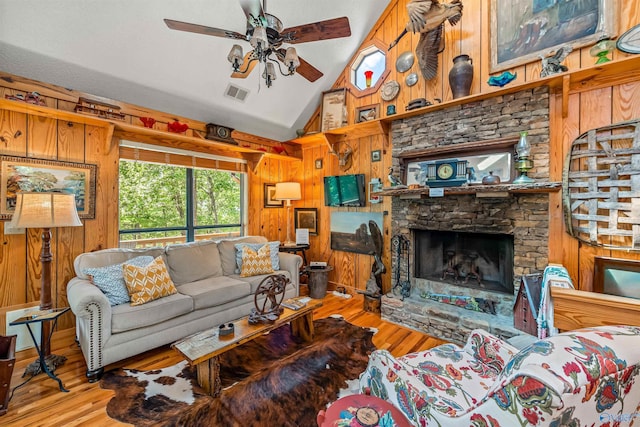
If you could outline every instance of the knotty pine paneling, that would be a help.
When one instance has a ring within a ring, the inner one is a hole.
[[[397,112],[402,113],[410,100],[423,97],[431,101],[439,98],[448,102],[452,97],[448,82],[448,73],[457,54],[468,54],[472,58],[475,72],[471,93],[490,92],[499,89],[486,84],[490,74],[490,2],[465,2],[462,20],[454,27],[445,22],[445,51],[439,55],[438,76],[430,81],[423,80],[417,61],[406,74],[395,71],[395,63],[399,55],[408,50],[414,51],[420,35],[407,34],[394,48],[387,52],[390,73],[386,80],[397,80],[401,86],[398,97],[390,102],[381,101],[379,93],[359,98],[348,92],[349,123],[353,123],[355,108],[380,102],[382,116],[386,116],[386,106],[395,103]],[[567,117],[562,117],[562,95],[551,94],[550,130],[550,170],[552,178],[560,181],[565,158],[572,141],[583,132],[594,127],[640,117],[638,83],[617,86],[614,79],[611,87],[569,95]],[[576,286],[581,289],[590,289],[593,271],[593,257],[607,255],[640,260],[640,255],[591,247],[580,243],[566,233],[562,208],[562,193],[549,194],[550,206],[550,236],[557,237],[549,240],[549,261],[565,264]],[[406,5],[410,0],[398,0],[391,2],[361,46],[369,46],[371,39],[378,39],[385,45],[390,44],[402,31],[407,21]],[[356,277],[364,274],[366,263],[356,260],[352,265],[350,257],[327,250],[330,241],[328,237],[322,235],[318,237],[323,247],[325,260],[332,260],[337,270],[329,277],[333,280],[361,288],[368,278]],[[386,139],[387,148],[380,163],[368,165],[361,163],[344,172],[337,170],[335,165],[325,166],[324,174],[365,173],[368,180],[379,175],[388,186],[386,177],[391,160],[391,142]],[[620,0],[618,4],[618,35],[640,21],[640,4],[631,0]],[[542,63],[538,60],[510,69],[517,74],[516,84],[538,79]],[[572,70],[593,65],[594,59],[588,54],[589,46],[571,52],[564,62]],[[373,149],[377,144],[370,138],[348,141],[363,152]],[[386,233],[388,220],[385,216],[385,265],[390,266],[390,236]],[[408,88],[403,81],[410,72],[416,72],[420,76],[418,84]],[[319,217],[323,229],[328,226],[331,209],[321,207]],[[319,128],[318,109],[304,128],[309,132]],[[349,70],[347,66],[332,88],[341,87],[349,76]],[[317,156],[316,148],[303,150],[305,168],[312,162],[306,162],[307,156]],[[381,210],[391,211],[391,199],[386,197]],[[388,272],[384,277],[385,289],[391,286]],[[614,58],[626,57],[626,53],[615,51]],[[378,209],[369,205],[364,210]],[[341,272],[345,267],[351,272]]]
[[[52,229],[51,249],[53,254],[52,271],[52,298],[56,306],[67,306],[66,285],[74,275],[73,261],[77,255],[88,250],[117,246],[118,242],[118,197],[117,190],[118,168],[118,150],[113,150],[107,129],[2,110],[0,114],[0,135],[5,136],[6,143],[0,143],[0,154],[54,160],[98,164],[98,175],[96,193],[96,219],[82,219],[83,226]],[[0,305],[4,311],[39,302],[41,273],[40,255],[41,247],[41,230],[31,229],[20,235],[4,235],[4,220],[0,237],[2,244],[0,250]],[[75,323],[73,316],[68,313],[58,323],[59,329],[73,328]],[[46,98],[46,106],[56,107],[57,99]],[[0,88],[0,97],[16,91],[8,88]],[[20,136],[14,137],[19,130]],[[64,105],[70,102],[60,101]]]

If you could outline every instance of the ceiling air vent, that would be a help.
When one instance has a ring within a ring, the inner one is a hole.
[[[239,87],[232,84],[229,84],[226,89],[225,92],[225,96],[236,99],[242,102],[244,102],[246,99],[249,93],[249,91],[245,89]]]

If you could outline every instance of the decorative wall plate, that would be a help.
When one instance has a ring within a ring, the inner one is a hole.
[[[406,51],[399,55],[396,61],[396,70],[402,73],[407,71],[411,68],[414,63],[414,54],[410,51]]]
[[[406,84],[410,87],[414,85],[418,82],[418,76],[416,73],[412,73],[408,75],[407,76],[405,80]]]
[[[381,93],[381,98],[385,101],[390,101],[394,99],[398,94],[400,87],[399,83],[394,80],[387,82],[382,86]]]
[[[627,53],[636,54],[640,53],[640,23],[628,30],[620,36],[616,43],[616,47],[620,50]]]

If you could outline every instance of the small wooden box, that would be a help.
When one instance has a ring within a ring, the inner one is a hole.
[[[514,306],[514,327],[533,336],[537,336],[537,323],[536,321],[540,304],[541,296],[542,274],[522,275],[521,283]]]

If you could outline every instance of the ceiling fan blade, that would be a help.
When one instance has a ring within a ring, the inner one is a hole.
[[[349,21],[347,17],[343,17],[287,28],[280,32],[284,42],[291,43],[300,43],[346,37],[351,36]]]
[[[302,58],[298,57],[300,64],[296,69],[296,73],[297,73],[309,81],[314,82],[324,75],[323,73],[310,64]],[[280,61],[284,63],[286,53],[286,49],[279,49],[275,51],[277,57]]]
[[[240,5],[244,12],[248,22],[254,27],[264,25],[260,23],[264,16],[264,14],[260,0],[239,0]]]
[[[206,35],[236,39],[247,40],[246,34],[241,34],[233,31],[204,26],[200,25],[167,19],[163,20],[170,29]]]
[[[250,51],[245,54],[243,61],[244,61],[242,67],[246,67],[246,70],[241,70],[237,72],[233,72],[230,77],[233,78],[246,78],[250,74],[257,63],[258,63],[257,58],[255,55],[255,51]]]

